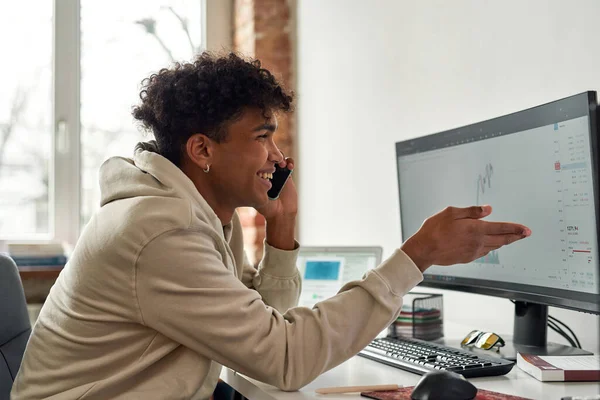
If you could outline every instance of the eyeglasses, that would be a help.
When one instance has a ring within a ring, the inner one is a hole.
[[[461,345],[464,346],[474,345],[476,347],[481,349],[488,350],[495,346],[499,347],[503,347],[505,344],[504,340],[498,335],[494,333],[490,332],[485,332],[477,330],[473,330],[462,340]]]

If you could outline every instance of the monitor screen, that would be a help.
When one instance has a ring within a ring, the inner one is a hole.
[[[450,205],[460,207],[489,204],[494,210],[486,220],[518,222],[532,229],[530,237],[500,249],[470,263],[447,267],[433,266],[425,272],[424,285],[493,295],[586,311],[600,313],[598,245],[598,157],[596,118],[596,97],[594,91],[582,94],[491,120],[396,144],[402,233],[404,241],[417,231],[425,219]]]
[[[302,278],[302,290],[299,302],[300,306],[312,307],[319,302],[333,296],[347,283],[354,280],[360,280],[368,270],[376,267],[381,261],[382,247],[301,247],[297,261],[297,266]]]

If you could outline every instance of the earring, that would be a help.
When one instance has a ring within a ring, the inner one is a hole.
[[[202,172],[208,173],[210,170],[210,165],[207,164],[206,168],[202,170],[204,171]]]

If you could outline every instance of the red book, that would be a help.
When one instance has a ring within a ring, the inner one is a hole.
[[[517,366],[524,371],[541,381],[600,381],[600,355],[559,356],[542,356],[517,353]]]

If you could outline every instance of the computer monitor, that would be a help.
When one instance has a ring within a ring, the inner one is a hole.
[[[297,261],[297,265],[303,281],[299,304],[301,306],[312,307],[319,302],[333,296],[348,282],[362,279],[365,273],[381,263],[382,248],[378,246],[372,247],[301,247]]]
[[[540,354],[575,354],[574,349],[547,343],[547,306],[555,306],[600,315],[598,221],[598,154],[597,100],[595,92],[586,92],[577,95],[508,115],[427,136],[396,143],[402,237],[404,241],[417,231],[425,219],[449,205],[461,207],[490,204],[494,212],[485,220],[523,223],[533,231],[530,237],[495,251],[473,262],[449,267],[434,266],[425,271],[423,286],[462,291],[507,298],[515,301],[514,335],[512,339],[516,350]]]

